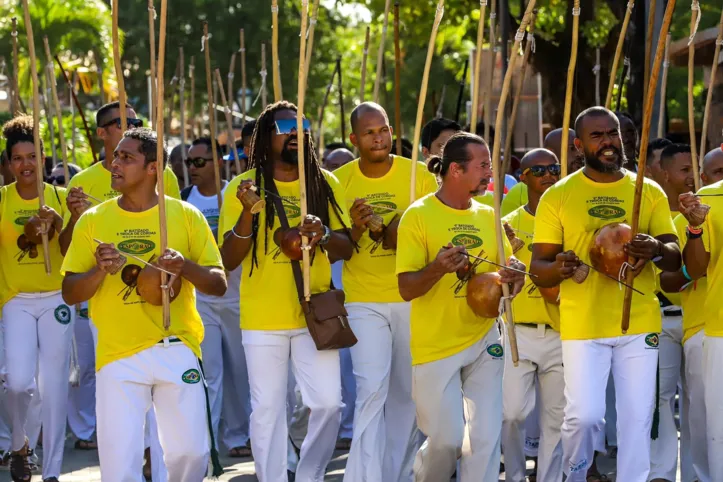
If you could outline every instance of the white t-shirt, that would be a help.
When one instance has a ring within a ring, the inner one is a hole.
[[[208,196],[203,196],[198,190],[197,186],[193,186],[186,201],[201,211],[212,230],[214,238],[218,240],[218,222],[219,218],[218,199],[216,195]],[[240,264],[233,272],[227,273],[228,283],[228,289],[223,297],[210,296],[197,291],[197,299],[207,303],[239,303],[241,268]],[[227,185],[227,181],[223,181],[222,192],[222,197]]]

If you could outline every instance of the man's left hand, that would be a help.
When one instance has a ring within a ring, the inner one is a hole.
[[[324,225],[319,217],[308,214],[303,220],[299,227],[300,234],[309,238],[309,243],[312,248],[319,242],[325,233]]]
[[[182,276],[185,265],[185,259],[181,253],[169,248],[163,254],[157,261],[158,266],[167,271],[174,274],[176,276]]]
[[[520,261],[513,257],[511,257],[506,265],[514,270],[503,268],[498,271],[501,277],[501,282],[512,284],[512,289],[511,296],[516,296],[522,289],[525,283],[525,274],[520,272],[521,271],[526,271],[526,265]]]
[[[630,242],[624,245],[624,252],[630,256],[639,260],[650,260],[661,254],[662,248],[662,243],[655,238],[647,234],[639,233]]]

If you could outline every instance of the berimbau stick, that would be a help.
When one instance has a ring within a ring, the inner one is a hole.
[[[155,126],[156,120],[156,116],[155,107],[157,94],[156,91],[156,57],[155,34],[155,25],[156,11],[154,5],[154,0],[148,0],[149,35],[150,66],[151,90],[151,121],[154,127]]]
[[[663,138],[665,129],[666,103],[667,79],[668,75],[669,59],[669,49],[671,41],[671,34],[668,33],[665,46],[665,58],[662,69],[663,69],[662,76],[659,109],[659,114],[657,132],[657,138]]]
[[[261,93],[262,109],[265,109],[267,105],[267,78],[266,55],[266,47],[265,43],[261,43],[261,68],[260,73],[262,80],[261,89]]]
[[[303,222],[307,215],[307,200],[305,168],[305,156],[306,134],[303,128],[303,118],[305,90],[305,64],[306,40],[303,35],[306,30],[308,11],[308,0],[301,0],[301,25],[300,48],[298,80],[297,121],[297,137],[300,147],[298,150],[298,168],[300,199],[301,218]],[[310,301],[310,265],[309,240],[306,236],[302,236],[302,256],[303,290],[306,301]]]
[[[61,157],[66,186],[70,179],[68,165],[66,139],[64,134],[63,117],[57,91],[57,86],[53,62],[50,50],[47,36],[44,36],[44,46],[46,57],[46,66],[49,76],[49,81],[51,89],[51,94],[58,125],[58,133],[60,144]]]
[[[505,105],[509,92],[515,65],[518,56],[514,53],[518,51],[521,40],[524,38],[525,31],[533,18],[533,12],[536,0],[530,0],[527,5],[525,13],[515,37],[515,42],[512,49],[509,64],[503,80],[502,88],[496,115],[495,132],[501,134],[505,115]],[[498,264],[507,265],[503,238],[504,234],[501,216],[501,207],[502,193],[504,184],[498,179],[504,176],[499,176],[496,181],[494,192],[494,205],[496,240]],[[506,323],[508,338],[513,365],[517,367],[519,358],[514,321],[511,304],[510,292],[508,284],[504,283],[502,285]],[[493,173],[500,173],[500,159],[501,135],[497,134],[495,138],[492,153],[492,165]]]
[[[283,99],[281,79],[280,76],[280,65],[278,47],[278,37],[279,33],[278,18],[279,7],[278,6],[278,0],[272,0],[272,5],[271,9],[272,13],[272,62],[273,84],[275,102],[281,101]],[[304,34],[302,31],[302,38]]]
[[[216,81],[219,86],[219,90],[221,97],[222,105],[223,103],[227,127],[228,145],[233,154],[233,157],[237,173],[240,174],[241,170],[240,160],[238,154],[238,149],[236,149],[235,141],[235,137],[231,112],[232,112],[223,89],[223,84],[219,68],[215,72]]]
[[[179,69],[180,73],[179,78],[179,92],[180,114],[180,121],[181,127],[180,131],[181,137],[181,153],[184,181],[184,187],[189,186],[189,178],[188,167],[186,164],[187,153],[186,148],[187,133],[185,93],[185,73],[184,54],[183,47],[179,47]]]
[[[11,86],[12,91],[11,104],[11,115],[14,116],[18,111],[20,94],[19,96],[18,75],[18,61],[17,18],[12,16],[12,30],[11,34],[12,42],[12,58],[13,68]]]
[[[702,129],[700,154],[701,158],[705,156],[707,149],[706,143],[711,103],[714,89],[717,71],[718,63],[717,59],[719,58],[721,44],[723,43],[723,11],[722,9],[718,30],[714,55],[714,59],[712,67],[711,67],[710,80],[704,113]],[[696,191],[698,190],[698,186],[696,186]]]
[[[693,170],[694,184],[696,191],[700,188],[700,182],[699,169],[695,123],[695,110],[693,100],[693,92],[695,76],[695,66],[694,62],[695,52],[695,46],[693,42],[697,31],[700,14],[700,8],[698,0],[693,0],[691,7],[691,19],[690,28],[691,32],[688,44],[688,90],[687,94],[688,104],[688,121],[690,140],[691,157]],[[713,85],[713,78],[711,78],[711,88]],[[716,50],[720,49],[717,44]],[[703,127],[705,130],[705,123]],[[714,89],[710,88],[709,91]]]
[[[380,88],[383,75],[382,71],[385,47],[387,30],[388,30],[388,20],[391,4],[391,0],[386,0],[385,5],[382,30],[377,58],[376,68],[376,72],[373,95],[373,101],[378,104],[379,100]]]
[[[410,184],[410,203],[415,201],[416,197],[416,182],[417,164],[419,156],[419,148],[423,117],[424,117],[424,109],[432,60],[434,55],[435,43],[439,25],[441,21],[444,11],[444,0],[439,0],[437,5],[436,12],[431,32],[419,95],[418,108],[417,110],[412,153],[412,158]],[[401,155],[401,152],[397,154]]]
[[[246,68],[246,60],[245,37],[244,30],[243,27],[240,31],[240,50],[239,48],[241,69],[242,80],[241,109],[242,119],[241,123],[242,129],[246,122],[246,91],[247,87]]]
[[[605,104],[606,109],[610,109],[617,70],[625,40],[625,37],[634,5],[634,0],[629,0],[620,33],[612,65],[609,74],[609,81]],[[622,89],[622,85],[620,85],[619,89]]]
[[[497,0],[492,0],[492,4],[490,10],[490,23],[489,27],[490,43],[489,54],[490,52],[489,71],[487,72],[485,97],[484,102],[484,139],[489,142],[492,119],[491,103],[494,78],[494,72],[496,65],[496,30],[495,32],[496,8]],[[470,125],[471,132],[476,132],[476,125]]]
[[[478,23],[477,40],[476,46],[474,67],[472,76],[473,80],[472,91],[472,100],[470,122],[472,132],[474,132],[477,124],[478,118],[480,91],[480,76],[482,71],[481,67],[482,53],[482,49],[484,42],[484,26],[486,15],[488,0],[480,0],[480,15]]]
[[[641,132],[640,151],[638,162],[638,173],[644,173],[646,168],[647,152],[655,93],[664,51],[664,47],[677,0],[668,0],[659,35],[658,42],[650,77],[650,87],[646,94],[643,115],[643,124]],[[631,229],[633,238],[638,232],[643,187],[645,177],[639,174],[636,179]],[[629,328],[632,297],[633,290],[626,286],[624,297],[621,327],[622,334],[626,334]],[[633,286],[634,280],[634,273],[632,269],[626,269],[626,282],[629,286]],[[634,260],[629,258],[628,263],[633,264]]]
[[[44,192],[44,175],[45,165],[40,144],[40,100],[38,91],[39,87],[34,40],[32,27],[28,4],[28,0],[22,0],[30,61],[33,95],[34,148],[36,161],[36,176],[38,195],[39,209],[45,205]],[[52,273],[49,249],[49,244],[47,232],[43,232],[41,236],[42,240],[45,270],[47,275]]]
[[[574,0],[572,12],[573,18],[572,44],[567,76],[566,92],[563,117],[561,146],[568,146],[569,138],[569,128],[571,120],[572,101],[572,97],[577,58],[579,27],[580,5],[580,0]],[[569,149],[566,147],[561,149],[561,157],[560,161],[561,167],[561,177],[565,177],[567,173],[568,162],[567,158]]]
[[[394,22],[393,26],[394,30],[395,73],[395,119],[396,151],[397,155],[402,156],[402,141],[401,118],[401,59],[400,36],[400,4],[398,0],[394,5]],[[365,44],[365,58],[369,42],[369,27],[367,27],[367,38]]]
[[[313,49],[315,29],[319,10],[319,0],[314,0],[311,17],[309,21],[307,39],[306,43],[305,72],[304,84],[307,85],[308,81],[308,76],[311,63],[311,58]],[[301,35],[304,35],[303,31]]]
[[[210,132],[213,139],[211,146],[217,197],[219,212],[221,211],[222,199],[220,173],[218,162],[218,153],[216,149],[216,139],[214,133],[216,132],[215,117],[215,104],[213,96],[213,84],[211,75],[209,37],[208,30],[208,21],[203,21],[203,42],[205,58],[206,74],[208,115],[210,126]]]
[[[656,0],[649,0],[649,3],[647,7],[648,11],[648,19],[646,31],[646,37],[644,57],[644,81],[643,85],[644,89],[643,95],[644,97],[649,86],[650,64],[652,41],[654,29],[656,10]]]
[[[370,28],[371,27],[367,26],[364,47],[362,53],[362,58],[360,90],[360,101],[361,103],[365,102],[366,87],[367,65],[368,53],[370,38]]]
[[[120,52],[119,30],[118,25],[119,6],[120,0],[113,0],[112,21],[112,29],[113,51],[114,61],[117,80],[119,101],[120,108],[121,130],[123,131],[127,130],[126,99],[126,95],[124,85],[124,80]]]

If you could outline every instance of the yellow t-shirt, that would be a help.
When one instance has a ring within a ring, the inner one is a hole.
[[[381,242],[377,244],[369,236],[368,230],[358,241],[359,249],[350,260],[343,263],[343,284],[347,302],[386,303],[403,301],[399,294],[395,270],[396,251],[384,249]],[[385,224],[389,224],[395,216],[400,217],[402,213],[381,209],[385,207],[403,211],[409,206],[411,160],[395,155],[392,166],[387,174],[379,178],[368,178],[360,171],[358,159],[341,167],[334,172],[345,194],[344,202],[348,208],[356,198],[364,198],[373,207],[380,206],[373,211],[384,219]],[[417,162],[416,197],[418,199],[437,190],[436,178],[427,170],[425,163]]]
[[[501,212],[503,217],[509,214],[519,207],[523,206],[528,203],[528,190],[526,184],[519,182],[513,186],[504,197],[501,204]]]
[[[559,332],[559,307],[544,300],[535,284],[527,276],[525,285],[520,293],[513,299],[512,308],[515,322],[524,323],[547,324]],[[513,255],[529,268],[531,261],[532,240],[535,226],[535,217],[525,210],[523,205],[504,218],[502,222],[507,222],[516,232],[516,236],[526,244]]]
[[[94,197],[104,201],[117,197],[121,194],[111,188],[111,174],[109,170],[105,168],[101,162],[97,162],[73,177],[68,184],[68,189],[75,187],[82,187],[84,192]],[[172,170],[167,166],[164,170],[164,183],[165,195],[177,199],[181,199],[178,180]],[[68,211],[64,220],[66,225],[70,218],[70,212]],[[96,205],[96,201],[90,200],[92,205]]]
[[[266,227],[266,212],[264,208],[258,215],[258,231],[256,242],[242,262],[242,274],[240,290],[240,310],[241,328],[247,330],[284,330],[304,328],[306,325],[296,288],[290,260],[274,243],[273,234],[281,225],[277,216],[274,220],[272,229]],[[222,246],[224,237],[235,225],[243,209],[241,203],[236,196],[238,186],[243,179],[255,179],[256,170],[252,169],[234,178],[226,188],[219,224],[219,240]],[[328,291],[330,287],[331,268],[326,252],[318,245],[312,255],[310,277],[310,290],[312,294]],[[283,182],[276,180],[275,183],[283,203],[289,226],[294,227],[300,224],[299,181]],[[331,187],[335,199],[341,210],[341,220],[336,214],[330,203],[328,208],[330,217],[329,228],[333,231],[351,226],[344,199],[344,194],[335,176],[327,171],[322,171]],[[274,204],[274,198],[262,191],[260,195],[269,203]],[[253,265],[254,249],[258,265]]]
[[[723,303],[721,303],[721,294],[723,294],[723,262],[721,258],[721,248],[723,248],[723,197],[707,197],[702,200],[711,207],[703,227],[703,240],[705,248],[710,254],[710,258],[707,271],[708,288],[704,308],[705,318],[705,336],[723,337]],[[718,182],[700,189],[699,193],[712,194],[723,194],[723,182]]]
[[[403,215],[398,232],[398,250],[396,262],[396,274],[419,271],[432,262],[441,248],[449,243],[466,245],[468,253],[498,262],[498,255],[495,233],[494,210],[473,200],[470,209],[459,210],[446,206],[434,194],[430,194],[412,204]],[[411,301],[411,352],[413,365],[444,359],[462,351],[481,339],[493,325],[496,319],[477,317],[466,302],[467,284],[458,294],[454,294],[454,286],[458,280],[454,272],[442,277],[426,294]],[[496,266],[482,262],[477,269],[478,273],[497,271]],[[511,255],[512,249],[505,236],[505,258]]]
[[[597,183],[589,179],[580,170],[563,179],[548,189],[542,197],[536,215],[534,243],[562,245],[564,250],[573,250],[583,262],[590,264],[589,250],[593,243],[596,231],[608,224],[616,222],[631,223],[636,175],[627,170],[623,179],[610,183]],[[561,339],[594,339],[620,336],[624,290],[619,284],[590,269],[590,274],[581,285],[569,278],[561,283]],[[653,263],[647,263],[636,279],[633,285],[645,295],[633,292],[629,335],[661,332],[661,318],[658,299],[655,295],[657,284]],[[667,199],[663,191],[656,183],[645,179],[640,214],[639,232],[648,234],[654,237],[675,233]]]
[[[475,196],[473,199],[485,206],[494,207],[494,193],[490,191],[485,191],[485,193],[481,195]]]
[[[125,266],[116,274],[106,276],[89,304],[89,314],[98,330],[98,342],[96,350],[96,371],[111,362],[134,355],[156,344],[163,338],[169,336],[178,337],[200,358],[200,344],[204,335],[203,323],[196,309],[195,287],[187,280],[183,279],[180,293],[171,304],[171,324],[168,331],[163,329],[162,307],[149,304],[142,299],[136,289],[137,277],[144,265],[128,256]],[[120,250],[148,260],[161,255],[158,206],[143,212],[130,212],[120,208],[116,197],[92,208],[83,214],[74,229],[74,235],[62,267],[62,272],[84,273],[96,266],[95,252],[98,245],[93,239],[115,244]],[[189,203],[166,197],[166,211],[168,228],[168,247],[181,253],[186,259],[207,267],[223,267],[220,255],[211,231],[203,215]]]
[[[706,276],[687,285],[678,295],[681,301],[680,305],[683,309],[683,343],[705,327],[706,320],[705,307],[707,288],[708,282]],[[687,242],[686,229],[688,222],[683,215],[677,215],[674,220],[677,231],[680,244],[682,250]]]
[[[0,298],[8,300],[18,293],[28,293],[47,292],[61,290],[63,276],[59,273],[63,259],[58,241],[59,235],[57,231],[49,243],[52,274],[48,276],[45,271],[43,246],[29,243],[24,233],[24,227],[29,218],[37,214],[39,209],[38,199],[28,200],[22,199],[17,191],[16,182],[0,188],[0,264],[7,287],[8,293]],[[66,209],[66,190],[44,183],[44,192],[45,204],[55,210],[60,216],[64,216]]]

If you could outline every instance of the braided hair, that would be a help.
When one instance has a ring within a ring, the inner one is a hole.
[[[330,221],[329,204],[333,208],[334,214],[341,223],[350,239],[351,235],[349,228],[345,225],[342,219],[342,210],[338,203],[330,186],[322,171],[313,142],[310,135],[298,136],[300,149],[303,140],[308,213],[319,217],[323,225],[328,226]],[[285,110],[297,111],[297,106],[287,101],[280,101],[269,105],[260,115],[256,121],[250,144],[249,155],[249,170],[256,169],[254,182],[258,186],[263,186],[267,189],[274,184],[274,168],[273,161],[270,157],[271,136],[274,129],[274,117],[277,112]],[[273,230],[276,212],[274,202],[266,202],[266,224],[264,228],[264,253],[268,250],[268,231]],[[252,261],[249,277],[253,272],[254,266],[258,267],[257,247],[258,243],[259,219],[259,214],[254,214],[252,224]],[[265,199],[266,193],[262,191]]]

